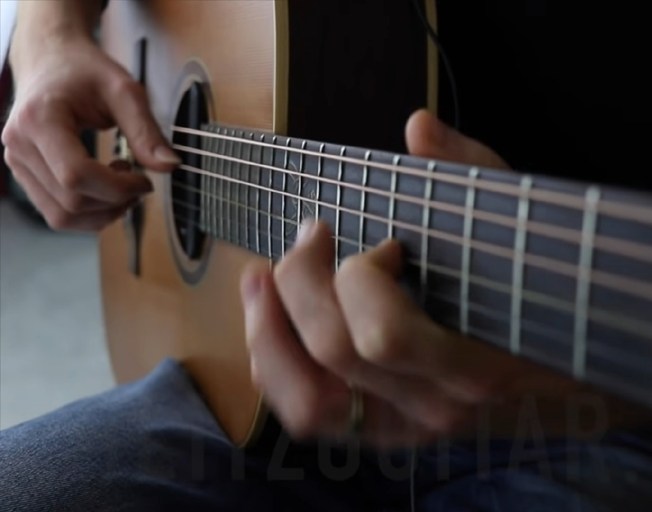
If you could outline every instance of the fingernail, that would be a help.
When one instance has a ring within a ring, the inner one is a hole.
[[[317,222],[311,219],[305,221],[300,225],[297,236],[296,243],[298,245],[303,243],[310,238],[311,233],[313,232]]]
[[[255,301],[259,294],[262,289],[263,283],[263,279],[262,275],[258,274],[255,274],[248,276],[244,279],[242,284],[241,291],[242,297],[245,304],[249,304]]]
[[[181,164],[181,161],[177,154],[170,148],[166,146],[160,146],[155,149],[154,154],[156,159],[163,163],[170,164],[174,164],[178,165]]]

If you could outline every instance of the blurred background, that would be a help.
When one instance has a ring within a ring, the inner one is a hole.
[[[77,399],[103,391],[114,385],[104,342],[100,294],[97,244],[95,236],[55,233],[47,227],[20,188],[13,180],[4,160],[0,157],[0,429],[5,429],[51,411]],[[92,133],[85,133],[84,140],[90,152],[94,151]],[[0,86],[0,93],[6,96],[10,82],[5,75]],[[0,119],[0,130],[4,120],[3,115]],[[1,156],[5,152],[0,143]]]

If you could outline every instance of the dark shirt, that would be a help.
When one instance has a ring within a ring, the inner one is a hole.
[[[438,26],[441,39],[450,59],[458,84],[463,132],[486,143],[517,169],[584,180],[611,183],[652,189],[652,172],[648,164],[648,148],[650,144],[650,82],[645,62],[649,61],[649,34],[642,9],[628,11],[614,3],[567,3],[554,5],[555,12],[548,12],[546,0],[438,0]],[[450,123],[452,118],[447,77],[442,77],[441,116]]]

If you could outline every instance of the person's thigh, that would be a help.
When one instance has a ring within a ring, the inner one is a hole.
[[[350,490],[320,476],[314,468],[312,451],[288,444],[276,443],[269,454],[245,454],[234,449],[224,435],[182,367],[167,360],[145,379],[72,404],[52,413],[0,433],[0,509],[15,512],[88,512],[135,512],[191,510],[195,512],[212,511],[244,511],[303,510],[310,501],[320,510],[345,509],[344,503],[356,504]],[[285,461],[291,461],[300,471],[288,467]]]

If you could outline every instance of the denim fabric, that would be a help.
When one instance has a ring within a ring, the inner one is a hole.
[[[265,431],[260,446],[242,453],[231,446],[183,368],[169,359],[144,379],[70,405],[38,419],[0,432],[0,512],[98,512],[319,511],[360,511],[394,512],[410,510],[410,455],[406,453],[379,454],[352,446],[292,443],[274,424]],[[652,511],[652,445],[644,435],[614,434],[597,445],[578,445],[561,440],[516,447],[505,441],[491,441],[480,451],[476,443],[442,445],[418,453],[415,476],[416,504],[419,511],[553,512]],[[515,463],[514,449],[520,454]]]

